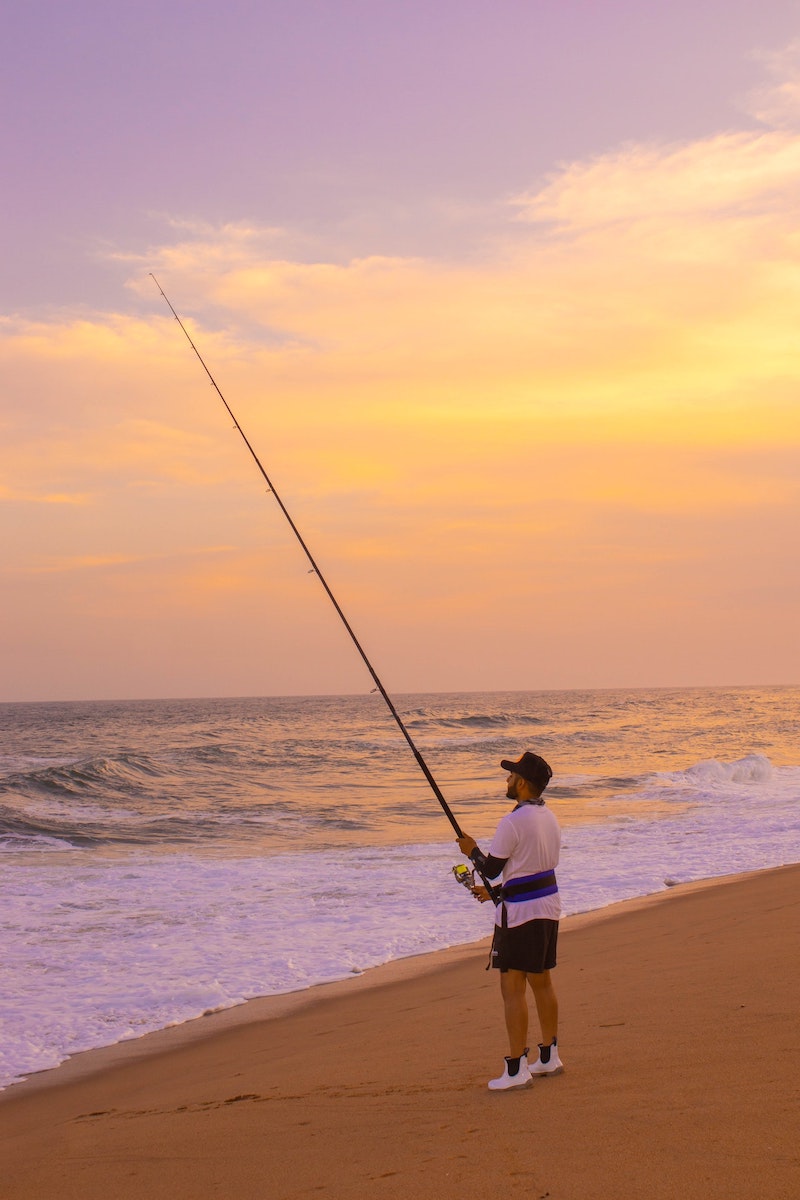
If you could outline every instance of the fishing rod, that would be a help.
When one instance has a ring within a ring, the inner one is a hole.
[[[459,838],[464,835],[441,790],[362,646],[304,539],[268,474],[185,326],[154,274],[150,271],[150,275],[181,329],[228,413],[257,467],[301,547],[314,573],[322,585],[390,712],[448,820]],[[498,895],[482,872],[477,870],[493,902],[498,903]]]

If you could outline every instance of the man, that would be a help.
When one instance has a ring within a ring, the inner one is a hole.
[[[550,973],[556,965],[557,936],[561,907],[555,873],[560,851],[560,828],[554,815],[546,808],[542,795],[553,774],[543,757],[527,751],[515,762],[503,760],[500,767],[510,772],[507,782],[507,796],[516,802],[514,809],[500,820],[487,856],[481,851],[472,837],[465,835],[457,839],[459,847],[489,881],[501,876],[500,900],[496,907],[491,966],[500,970],[501,991],[510,1050],[502,1076],[489,1082],[491,1091],[527,1086],[534,1076],[560,1073],[563,1069],[557,1047],[558,1007]],[[541,1032],[537,1058],[528,1063],[528,984],[533,991]],[[489,898],[485,887],[474,887],[474,894],[482,901]]]

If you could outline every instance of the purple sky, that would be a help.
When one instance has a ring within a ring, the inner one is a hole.
[[[289,226],[312,253],[340,259],[357,253],[475,255],[493,229],[491,208],[499,199],[537,184],[558,162],[589,156],[626,141],[676,140],[743,126],[738,100],[764,75],[753,51],[781,48],[800,30],[797,4],[788,0],[673,0],[662,3],[573,0],[284,0],[109,3],[105,0],[31,0],[7,7],[3,19],[2,134],[3,187],[0,301],[3,311],[28,312],[53,304],[114,304],[122,276],[94,255],[110,246],[133,249],[162,239],[166,218]]]

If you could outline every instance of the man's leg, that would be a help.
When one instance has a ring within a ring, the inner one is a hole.
[[[542,1044],[546,1046],[550,1045],[557,1036],[558,1030],[558,1003],[551,979],[551,972],[548,970],[540,973],[527,973],[527,980],[533,991],[541,1030]]]
[[[506,1027],[509,1041],[509,1057],[514,1058],[521,1056],[527,1047],[528,1015],[528,1005],[526,991],[526,972],[513,970],[501,971],[500,977]]]

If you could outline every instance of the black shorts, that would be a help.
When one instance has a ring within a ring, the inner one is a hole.
[[[535,919],[519,926],[508,928],[495,926],[491,957],[491,966],[501,971],[516,970],[537,974],[555,968],[559,922],[551,919]]]

